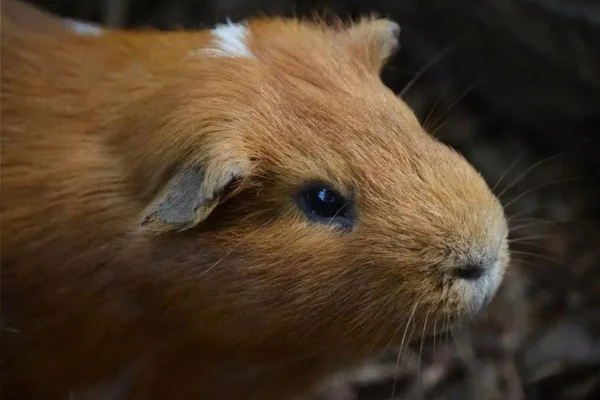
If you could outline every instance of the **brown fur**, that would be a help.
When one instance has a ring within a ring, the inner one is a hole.
[[[2,14],[3,22],[7,20],[21,26],[26,27],[28,31],[40,33],[60,33],[68,30],[62,21],[46,11],[31,4],[16,0],[1,0],[0,7]]]
[[[281,399],[304,393],[329,374],[377,354],[389,344],[398,345],[404,336],[418,335],[471,312],[472,304],[445,273],[474,252],[492,257],[500,248],[502,268],[507,264],[506,225],[502,209],[480,176],[461,156],[426,134],[409,108],[381,83],[377,73],[395,45],[386,24],[378,20],[338,29],[291,20],[251,20],[249,46],[256,58],[207,57],[192,51],[209,47],[209,32],[110,32],[98,37],[80,37],[67,32],[44,36],[2,17],[2,193],[1,204],[4,385],[8,398],[57,400],[115,377],[123,370],[134,369],[129,399]],[[226,190],[215,209],[192,230],[156,234],[140,227],[141,215],[175,171],[185,165],[201,165],[205,171],[205,187]],[[357,223],[351,233],[309,222],[291,200],[298,187],[309,180],[323,180],[356,197]]]

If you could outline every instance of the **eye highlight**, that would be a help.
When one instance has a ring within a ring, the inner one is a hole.
[[[352,205],[350,201],[333,188],[326,184],[318,183],[313,183],[302,188],[299,193],[298,198],[298,204],[306,216],[314,222],[325,224],[336,224],[346,229],[352,228],[353,220]]]

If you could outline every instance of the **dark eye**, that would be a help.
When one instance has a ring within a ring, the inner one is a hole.
[[[300,205],[305,214],[314,221],[327,224],[336,223],[348,228],[351,224],[350,202],[336,190],[326,185],[320,184],[313,184],[300,191]]]

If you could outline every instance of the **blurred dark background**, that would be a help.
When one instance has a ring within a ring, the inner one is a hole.
[[[383,71],[384,82],[411,105],[431,133],[462,152],[480,171],[501,197],[510,218],[514,261],[505,282],[491,307],[471,324],[433,342],[418,344],[399,359],[394,351],[323,391],[323,399],[347,400],[404,399],[600,399],[600,1],[596,0],[294,0],[37,0],[32,2],[61,15],[121,27],[152,27],[160,29],[205,28],[228,17],[235,21],[258,15],[309,16],[315,12],[351,18],[374,12],[398,21],[402,27],[402,49]]]

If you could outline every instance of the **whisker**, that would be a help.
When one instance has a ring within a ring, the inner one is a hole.
[[[558,223],[565,222],[567,221],[553,221],[532,217],[528,217],[530,218],[520,218],[514,219],[509,222],[522,222],[531,221],[532,224],[536,223],[540,224],[549,225],[556,229],[563,230],[563,228]]]
[[[387,351],[391,346],[396,337],[400,330],[402,326],[402,324],[398,324],[391,339],[389,341],[387,345],[386,347],[385,345],[384,351]]]
[[[445,323],[445,337],[446,349],[450,346],[449,339],[449,330],[451,326],[450,316],[446,314],[445,318],[446,322]]]
[[[508,240],[508,243],[518,243],[530,240],[542,239],[551,237],[556,235],[546,234],[541,234],[539,235],[535,235],[522,237],[511,239]]]
[[[539,221],[532,221],[534,222],[524,223],[522,224],[509,227],[509,232],[512,233],[516,233],[520,230],[526,228],[537,228],[541,222]],[[558,226],[551,223],[547,223],[553,227],[561,231],[561,233],[565,233],[564,229],[563,229]]]
[[[438,126],[430,132],[433,137],[446,123],[447,119],[442,122],[438,124],[447,113],[461,100],[478,86],[482,84],[483,80],[482,79],[470,85],[463,93],[451,100],[451,102],[442,112],[436,119],[433,124]]]
[[[519,230],[525,228],[533,226],[535,226],[538,222],[533,221],[535,222],[524,223],[519,225],[509,227],[509,231],[511,232]]]
[[[509,216],[507,219],[509,222],[517,218],[518,217],[525,215],[525,216],[530,215],[533,213],[546,209],[556,203],[553,201],[548,201],[538,206],[533,209],[526,209]]]
[[[559,255],[559,253],[555,250],[547,246],[541,245],[536,243],[524,241],[522,241],[518,243],[520,244],[530,246],[542,249],[554,254]]]
[[[524,265],[532,267],[537,268],[543,267],[544,264],[533,261],[527,260],[525,260],[521,258],[517,259],[515,259],[514,262]],[[540,286],[536,284],[538,287]]]
[[[568,150],[548,157],[538,161],[527,168],[520,174],[508,185],[500,192],[497,197],[500,198],[511,188],[518,183],[525,177],[533,170],[538,167],[546,163],[555,159],[563,156],[571,152],[571,150]]]
[[[455,335],[454,328],[451,326],[450,325],[449,330],[450,332],[454,342],[456,348],[458,353],[461,353],[461,347]],[[464,355],[462,355],[462,358],[465,359]]]
[[[437,316],[434,320],[433,337],[433,356],[435,359],[436,355],[436,344],[437,326],[437,318],[438,320]]]
[[[577,178],[573,177],[575,178],[569,178],[553,181],[536,186],[530,189],[525,191],[511,200],[507,204],[503,205],[504,209],[506,209],[520,199],[534,191],[545,187],[576,180],[578,180],[581,178]]]
[[[523,158],[526,153],[522,152],[508,167],[500,177],[492,189],[492,192],[495,193],[496,189],[505,177],[518,162]]]
[[[400,97],[404,97],[406,94],[419,79],[430,69],[438,63],[459,45],[463,41],[467,39],[463,37],[463,39],[452,42],[444,47],[441,51],[436,54],[432,59],[419,70],[415,75],[403,88],[398,95]]]
[[[426,329],[428,320],[429,312],[429,310],[426,314],[426,315],[422,332],[421,336],[419,353],[418,362],[418,376],[417,380],[419,397],[421,398],[423,393],[421,370],[422,370],[422,355],[424,339]]]
[[[398,371],[400,358],[403,351],[404,344],[410,323],[415,314],[417,308],[421,299],[420,296],[416,302],[410,315],[403,334],[397,359],[395,368],[394,381],[392,387],[391,400],[393,400],[395,395],[397,380]]]
[[[512,249],[514,248],[519,249],[521,245],[533,246],[544,249],[551,252],[555,251],[549,247],[540,245],[535,242],[536,241],[530,240],[532,241],[526,240],[522,240],[524,241],[515,242],[511,248]]]
[[[535,210],[523,210],[512,215],[507,217],[507,221],[510,222],[514,220],[523,215],[528,215],[533,212],[541,210],[539,208]],[[546,206],[549,206],[551,204],[546,204]]]
[[[430,118],[440,102],[446,93],[450,88],[449,84],[447,87],[438,98],[429,112],[426,117],[422,125],[423,127],[426,131],[428,130],[427,123],[428,123]]]
[[[398,370],[400,362],[400,359],[402,355],[402,350],[398,350],[398,351],[395,368],[394,379],[392,387],[392,391],[391,395],[390,400],[393,400],[395,395],[395,391],[397,382],[398,374]]]
[[[511,254],[519,254],[538,258],[555,264],[561,266],[566,266],[566,265],[549,257],[536,253],[524,251],[516,250],[511,250]]]
[[[373,320],[380,315],[382,311],[388,308],[388,306],[402,289],[406,286],[406,282],[398,287],[388,298],[385,303],[380,309],[372,318]],[[401,327],[401,324],[398,324],[392,337],[388,343],[384,348],[384,351],[388,350],[391,345],[393,341],[396,337]],[[371,347],[371,350],[376,345],[379,338],[381,334],[379,334]]]

